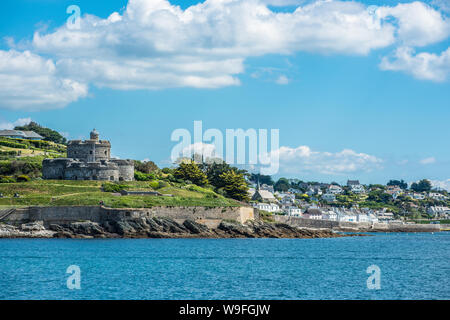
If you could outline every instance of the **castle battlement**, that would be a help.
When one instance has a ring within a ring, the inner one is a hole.
[[[132,160],[110,159],[110,151],[111,145],[109,141],[105,140],[99,140],[99,133],[94,129],[90,134],[90,139],[86,140],[72,140],[68,142],[67,153],[67,158],[47,159],[43,160],[43,179],[50,179],[79,180],[95,180],[130,181],[134,179],[134,163]]]
[[[93,140],[87,139],[89,140],[72,140],[68,142],[68,145],[77,145],[92,144],[103,145],[107,146],[111,146],[110,142],[106,140]]]

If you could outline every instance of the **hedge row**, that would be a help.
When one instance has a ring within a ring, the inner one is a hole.
[[[13,148],[26,149],[30,146],[29,145],[21,143],[14,142],[6,140],[0,140],[0,146],[4,146]]]

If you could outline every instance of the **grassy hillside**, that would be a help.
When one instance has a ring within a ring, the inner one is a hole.
[[[140,208],[158,206],[198,206],[217,207],[240,206],[241,204],[234,200],[226,198],[209,189],[191,185],[185,185],[167,184],[163,187],[154,188],[150,187],[151,183],[135,181],[131,182],[124,182],[123,187],[128,190],[133,190],[137,189],[151,191],[155,190],[162,194],[170,194],[174,197],[162,196],[136,195],[121,196],[110,192],[102,192],[102,181],[67,181],[45,180],[34,180],[34,181],[19,183],[6,183],[0,184],[0,193],[4,194],[0,201],[0,209],[13,206],[56,206],[79,205],[99,205],[100,201],[103,201],[104,205],[109,207],[122,208],[130,207],[135,208]],[[15,193],[20,194],[19,198],[13,198]]]
[[[46,158],[57,158],[66,156],[66,146],[49,141],[36,141],[21,139],[0,138],[0,183],[5,182],[18,182],[34,178],[38,178],[42,176],[42,161]]]
[[[5,138],[1,137],[0,140],[0,157],[4,159],[37,156],[61,157],[65,156],[66,152],[66,146],[62,144],[58,144],[51,141],[43,141],[20,139]]]

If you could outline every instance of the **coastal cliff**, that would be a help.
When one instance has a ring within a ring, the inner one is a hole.
[[[203,224],[198,223],[192,220],[186,220],[180,223],[170,218],[150,217],[152,218],[141,218],[117,220],[106,220],[101,223],[88,221],[63,224],[51,224],[46,227],[39,221],[15,226],[4,224],[0,224],[0,238],[126,238],[330,238],[348,236],[324,229],[310,229],[294,227],[281,223],[268,223],[260,221],[248,221],[242,224],[234,221],[222,221],[216,228],[210,228]]]

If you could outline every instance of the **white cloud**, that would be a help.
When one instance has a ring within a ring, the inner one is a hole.
[[[40,53],[55,56],[57,60],[56,65],[61,74],[83,83],[93,83],[98,86],[124,90],[135,89],[156,89],[176,87],[215,88],[241,84],[237,76],[244,72],[244,60],[249,57],[267,54],[290,54],[299,51],[364,55],[375,49],[384,47],[394,42],[394,27],[377,18],[361,4],[355,2],[319,1],[299,7],[292,13],[279,13],[272,11],[262,1],[209,0],[183,10],[179,7],[162,0],[130,0],[123,14],[113,13],[107,20],[90,15],[83,16],[80,30],[73,30],[63,26],[52,33],[44,34],[36,31],[32,44],[33,49]],[[282,77],[281,82],[287,82]]]
[[[28,51],[18,52],[14,50],[6,51],[0,50],[0,108],[12,109],[16,110],[20,109],[35,110],[49,109],[61,107],[82,97],[86,96],[87,92],[87,86],[69,78],[61,77],[57,75],[56,67],[52,60],[47,60],[39,56]]]
[[[284,146],[275,151],[279,154],[280,168],[280,172],[295,174],[307,172],[335,175],[363,172],[367,172],[381,168],[382,160],[374,156],[363,153],[358,153],[349,149],[345,149],[339,152],[334,153],[330,152],[313,151],[309,146],[301,146],[294,148]]]
[[[28,124],[33,120],[30,118],[20,118],[13,122],[0,122],[0,129],[4,129],[11,130],[15,128],[13,127],[19,126],[23,126]]]
[[[447,38],[450,34],[450,21],[438,11],[427,5],[421,2],[416,1],[411,3],[401,3],[394,7],[381,7],[375,12],[380,18],[385,19],[391,17],[395,18],[398,25],[398,27],[396,32],[398,40],[403,46],[423,46],[439,42]]]
[[[419,79],[428,80],[439,82],[445,81],[450,76],[450,48],[449,48],[438,55],[437,54],[424,52],[416,54],[412,48],[402,47],[396,50],[393,59],[391,59],[384,57],[380,65],[381,70],[401,71],[410,74]]]
[[[289,84],[290,80],[284,75],[281,75],[277,78],[276,82],[277,84],[284,85]]]
[[[277,13],[270,10],[264,3],[255,0],[245,1],[235,1],[209,0],[183,10],[163,0],[130,0],[122,16],[117,11],[105,20],[88,14],[81,19],[81,29],[75,30],[62,26],[53,33],[43,34],[36,32],[32,43],[33,49],[42,54],[47,54],[57,57],[56,67],[61,74],[83,83],[93,83],[98,86],[123,90],[140,89],[157,89],[175,87],[216,88],[241,84],[237,76],[244,72],[243,62],[247,57],[268,54],[288,54],[299,51],[330,53],[366,54],[371,50],[389,45],[394,42],[393,27],[376,18],[361,4],[353,2],[320,1],[300,7],[292,13]],[[280,77],[279,82],[285,83],[286,79]]]
[[[37,31],[28,47],[32,52],[2,51],[0,58],[0,82],[10,84],[0,90],[0,108],[25,109],[46,109],[60,107],[87,95],[88,84],[122,90],[160,89],[176,87],[217,88],[241,84],[238,75],[244,72],[244,62],[247,58],[269,54],[293,54],[300,51],[325,54],[367,55],[373,50],[399,43],[405,46],[421,46],[442,41],[450,32],[448,19],[435,9],[420,2],[406,3],[395,6],[369,7],[359,2],[322,0],[315,1],[277,0],[207,0],[184,10],[164,0],[130,0],[122,14],[115,12],[105,19],[90,15],[83,15],[79,29],[68,29],[65,24],[53,32]],[[276,12],[268,8],[267,4],[282,5],[301,3],[293,12]],[[8,65],[17,65],[18,70],[9,70]],[[398,70],[386,62],[386,69]],[[10,63],[19,59],[22,63]]]
[[[433,157],[427,157],[429,158],[425,158],[421,160],[420,159],[420,163],[424,165],[431,164],[435,163],[436,161],[437,160]]]

